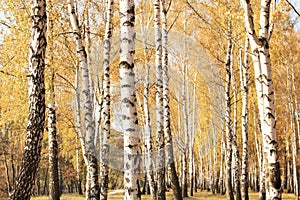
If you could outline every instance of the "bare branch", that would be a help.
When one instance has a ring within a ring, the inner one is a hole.
[[[300,13],[296,10],[295,6],[288,0],[286,0],[286,1],[291,7],[298,16],[300,17]]]
[[[65,81],[75,90],[76,90],[75,86],[66,78],[61,75],[58,73],[56,73],[57,76],[61,78]]]

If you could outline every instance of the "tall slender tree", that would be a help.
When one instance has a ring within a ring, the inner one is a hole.
[[[48,129],[49,161],[49,198],[52,200],[58,200],[60,199],[59,182],[59,175],[58,170],[59,172],[58,163],[58,149],[59,151],[57,138],[56,119],[55,97],[54,82],[55,77],[54,70],[55,69],[52,69],[52,73],[50,91],[50,102],[48,106],[49,111],[48,112]]]
[[[151,17],[149,17],[149,19],[146,23],[143,15],[141,18],[141,29],[143,41],[144,54],[145,60],[145,70],[144,91],[144,112],[145,118],[144,135],[145,145],[144,143],[145,151],[145,165],[147,176],[147,180],[149,183],[150,191],[152,200],[156,200],[157,199],[156,194],[157,196],[157,187],[155,179],[155,174],[154,165],[153,161],[154,161],[153,151],[154,149],[153,147],[152,132],[150,116],[149,104],[150,82],[149,84],[150,74],[150,50],[149,45],[147,41],[147,32],[151,21]],[[145,28],[142,26],[146,24]]]
[[[167,11],[166,4],[165,0],[161,0],[162,26],[162,67],[163,89],[163,118],[164,116],[163,126],[166,144],[166,162],[171,181],[171,185],[173,192],[175,200],[182,200],[181,188],[180,187],[175,165],[173,149],[173,143],[171,129],[170,106],[169,87],[169,83],[168,60],[168,41],[167,18]]]
[[[249,198],[248,189],[249,185],[248,178],[248,57],[249,41],[247,37],[245,45],[245,49],[244,62],[242,60],[242,50],[240,50],[240,59],[239,63],[240,67],[240,81],[242,97],[242,163],[241,168],[242,166],[241,175],[241,196],[243,200],[248,200]]]
[[[232,133],[233,139],[232,143],[233,151],[232,158],[234,163],[232,171],[233,171],[233,177],[235,189],[236,196],[236,200],[241,200],[240,180],[239,165],[239,152],[237,142],[237,97],[238,93],[236,85],[235,74],[233,63],[233,50],[232,48],[231,59],[230,67],[231,79],[231,83],[233,94],[233,120]]]
[[[80,63],[81,73],[83,101],[84,121],[86,136],[87,156],[88,164],[87,168],[88,172],[88,183],[89,189],[86,193],[87,199],[96,200],[100,199],[99,198],[98,170],[98,168],[95,147],[94,143],[95,131],[95,126],[93,112],[92,97],[90,89],[90,77],[88,65],[87,54],[84,47],[81,32],[79,26],[77,11],[75,8],[74,0],[68,0],[68,9],[73,32],[77,55]]]
[[[135,40],[135,7],[134,0],[120,0],[120,26],[121,33],[120,56],[120,74],[121,96],[122,124],[124,139],[124,187],[125,191],[124,196],[124,200],[139,200],[141,197],[139,186],[140,160],[140,138],[138,128],[138,123],[136,107],[135,77],[134,68]]]
[[[226,157],[226,185],[227,199],[229,200],[233,200],[234,198],[233,194],[232,181],[232,172],[231,174],[232,166],[232,130],[231,109],[231,96],[230,92],[231,80],[231,76],[230,67],[232,60],[231,61],[232,47],[232,42],[230,38],[228,41],[228,47],[227,51],[225,68],[226,70],[226,84],[225,89],[226,109],[225,121],[226,123],[226,136],[227,140]],[[228,29],[228,34],[231,35],[231,25],[229,22]]]
[[[157,155],[157,169],[156,167],[157,175],[157,198],[160,200],[165,200],[166,196],[165,195],[165,151],[164,147],[165,145],[164,141],[163,118],[163,88],[162,65],[162,45],[161,22],[161,0],[154,0],[154,23],[155,45],[156,53],[155,57],[156,73],[156,145],[158,154]]]
[[[262,133],[263,149],[264,164],[266,171],[266,178],[265,182],[266,192],[266,200],[277,199],[281,199],[282,192],[281,188],[280,171],[277,136],[276,131],[274,100],[274,93],[272,75],[272,70],[269,51],[270,45],[270,35],[272,31],[270,17],[270,9],[272,0],[261,0],[260,10],[259,29],[258,35],[256,34],[254,26],[254,18],[250,0],[242,0],[241,2],[245,11],[245,24],[251,47],[255,74],[258,103],[260,116],[260,121]]]
[[[110,61],[111,42],[113,27],[112,21],[113,13],[113,8],[114,0],[106,0],[106,24],[104,40],[104,61],[103,66],[104,70],[103,85],[103,96],[104,94],[103,102],[103,106],[102,115],[103,119],[102,144],[101,166],[100,175],[100,200],[106,200],[107,198],[109,177],[108,176],[109,152],[110,144],[109,146],[110,130],[110,123],[111,125],[110,118],[110,67],[111,59]]]
[[[26,137],[21,166],[19,170],[19,174],[16,180],[15,187],[11,193],[10,199],[17,200],[29,200],[31,195],[32,189],[34,185],[37,171],[40,159],[40,155],[44,131],[45,117],[45,86],[44,81],[45,59],[46,45],[47,47],[46,36],[47,23],[46,6],[46,0],[33,0],[31,4],[31,10],[32,28],[29,52],[28,86],[29,84],[28,94],[29,112],[26,133]]]

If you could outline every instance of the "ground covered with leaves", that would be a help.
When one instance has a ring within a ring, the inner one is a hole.
[[[187,200],[194,200],[192,199],[199,200],[218,200],[227,199],[226,195],[214,195],[210,192],[205,191],[201,191],[194,194],[194,196],[192,197],[184,198]],[[113,191],[110,191],[109,194],[108,199],[111,200],[120,200],[124,199],[122,190],[117,190]],[[61,196],[61,200],[85,200],[85,196],[80,196],[76,194],[65,194]],[[283,196],[283,200],[294,200],[298,198],[293,194],[290,194],[284,193]],[[257,193],[250,192],[249,195],[249,199],[259,199],[259,194]],[[30,198],[33,200],[46,200],[50,199],[46,196],[41,196],[43,197],[36,197]],[[172,200],[173,198],[172,192],[168,192],[167,194],[167,198],[168,200]],[[142,200],[149,200],[151,199],[150,195],[142,195]]]

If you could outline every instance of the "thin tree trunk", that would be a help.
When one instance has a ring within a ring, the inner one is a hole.
[[[78,193],[79,195],[83,195],[81,183],[80,169],[79,162],[79,152],[78,141],[78,137],[76,134],[76,166],[77,180],[78,182],[77,187]]]
[[[183,197],[188,197],[188,170],[187,163],[189,151],[188,147],[189,141],[189,133],[188,135],[189,129],[188,117],[187,94],[188,96],[187,89],[188,91],[187,82],[187,73],[188,75],[187,66],[187,39],[186,35],[187,19],[185,19],[184,22],[184,50],[183,67],[182,72],[183,70],[182,99],[182,105],[183,119],[184,139],[184,145],[183,162],[183,166],[182,183],[181,185],[182,189],[182,193]],[[185,18],[186,16],[186,10],[185,12]]]
[[[222,133],[221,149],[221,156],[220,171],[220,179],[219,183],[220,191],[221,195],[224,195],[225,194],[224,185],[225,181],[223,180],[225,179],[224,176],[224,172],[223,172],[225,160],[225,151],[226,147],[225,146],[225,142],[223,134]]]
[[[218,176],[218,166],[217,149],[217,135],[214,124],[212,122],[213,136],[213,147],[214,151],[213,149],[214,155],[214,166],[213,170],[214,168],[213,177],[214,175],[213,180],[213,186],[215,190],[215,193],[219,193],[218,180],[219,179]]]
[[[163,88],[162,65],[162,45],[161,22],[160,14],[161,10],[161,0],[154,0],[154,21],[155,41],[156,57],[155,55],[156,73],[156,133],[157,131],[156,137],[157,157],[157,196],[158,200],[165,200],[165,154],[164,145],[165,147],[164,141],[163,118]]]
[[[139,180],[140,166],[140,138],[138,128],[138,123],[136,107],[135,78],[134,67],[135,34],[135,7],[134,0],[120,0],[120,26],[121,33],[120,56],[120,74],[121,96],[122,122],[124,141],[124,187],[125,191],[124,196],[124,200],[137,200],[141,199]]]
[[[292,186],[293,178],[290,165],[290,143],[287,138],[286,143],[286,149],[287,165],[287,192],[290,193],[292,192],[292,188],[294,188]]]
[[[299,144],[298,144],[300,147],[300,126],[299,121],[298,102],[298,98],[296,84],[295,79],[294,64],[293,62],[291,67],[292,85],[292,93],[294,97],[293,99],[294,103],[293,115],[294,115],[293,119],[294,123],[294,127],[293,134],[294,140],[293,149],[295,157],[293,158],[294,160],[294,171],[295,189],[296,191],[295,194],[298,198],[299,196],[299,177],[296,163],[297,161],[297,145],[296,138],[297,140],[296,131],[297,131],[298,138]]]
[[[291,135],[291,140],[292,158],[293,178],[293,190],[295,195],[298,196],[298,185],[297,166],[297,161],[296,163],[297,157],[297,146],[296,129],[295,124],[296,126],[295,117],[296,113],[295,112],[293,98],[293,90],[294,88],[293,77],[291,81],[290,78],[290,69],[291,68],[287,67],[287,88],[291,89],[291,90],[288,94],[288,108],[290,116],[290,129],[292,134]]]
[[[96,154],[94,143],[95,131],[95,124],[93,114],[93,108],[90,90],[90,82],[88,65],[87,56],[83,43],[81,33],[79,27],[77,12],[75,9],[74,0],[68,0],[68,10],[70,15],[70,19],[73,31],[74,40],[76,47],[77,57],[79,58],[82,78],[82,90],[84,106],[84,117],[86,137],[86,141],[88,152],[87,151],[88,166],[87,166],[89,177],[89,190],[86,194],[88,199],[94,200],[98,200],[99,198],[98,170]]]
[[[169,84],[168,61],[168,41],[167,18],[167,12],[165,2],[165,0],[161,0],[162,10],[162,63],[163,85],[163,108],[164,114],[163,112],[164,117],[163,126],[166,143],[166,160],[168,168],[169,175],[171,180],[171,185],[173,192],[174,198],[177,200],[182,200],[181,188],[180,187],[178,178],[175,166],[173,149],[173,145],[170,120],[170,105],[169,88]]]
[[[247,51],[249,47],[249,41],[247,37],[245,45],[246,52],[244,56],[244,64],[242,61],[242,52],[240,49],[240,81],[242,96],[242,167],[241,186],[241,196],[243,200],[247,200],[249,199],[248,190],[249,185],[248,176],[248,55]]]
[[[232,159],[232,131],[231,112],[231,97],[230,93],[231,77],[230,68],[231,62],[232,44],[231,40],[228,40],[228,47],[226,61],[226,85],[225,89],[226,109],[226,118],[225,116],[226,128],[227,147],[226,150],[226,185],[227,199],[230,200],[234,200],[232,184],[232,175],[231,171]],[[231,26],[229,23],[228,27],[229,31],[229,34],[231,34]]]
[[[145,124],[145,137],[145,151],[146,155],[145,157],[146,163],[145,161],[146,168],[147,180],[149,183],[150,191],[152,200],[156,200],[157,190],[156,182],[155,181],[153,161],[153,147],[151,123],[150,119],[149,102],[149,85],[150,69],[148,52],[149,50],[147,43],[147,39],[146,35],[145,30],[142,30],[142,34],[144,51],[145,60],[146,60],[145,66],[146,76],[145,74],[144,89],[144,102]],[[147,28],[148,30],[149,23],[147,23]],[[143,23],[141,23],[141,28],[143,24]],[[143,22],[143,18],[142,17],[142,22]]]
[[[194,143],[196,126],[195,122],[196,104],[196,89],[197,73],[194,74],[193,91],[193,103],[192,120],[192,130],[190,134],[190,142],[191,140],[190,149],[190,156],[189,160],[190,164],[190,195],[193,196],[193,192],[195,187],[194,176],[195,176],[194,171],[194,164],[195,166],[194,159]]]
[[[29,85],[28,95],[29,109],[28,121],[27,125],[25,145],[22,160],[22,162],[16,182],[15,187],[10,196],[10,199],[19,200],[29,200],[32,192],[40,159],[40,155],[44,130],[45,118],[45,87],[44,80],[45,58],[46,44],[47,46],[46,37],[47,22],[46,7],[46,1],[42,0],[33,0],[31,4],[32,11],[31,15],[32,23],[32,29],[29,56],[29,67],[28,71]]]
[[[104,73],[103,84],[103,95],[104,93],[103,102],[103,108],[102,113],[103,121],[102,142],[101,148],[102,152],[101,158],[100,181],[100,200],[107,200],[108,186],[109,179],[108,174],[109,154],[110,144],[109,146],[110,130],[110,101],[110,67],[111,59],[110,61],[111,42],[113,25],[112,22],[113,12],[113,8],[114,0],[107,0],[106,5],[106,25],[104,41],[104,59],[103,66],[104,70],[103,75]]]
[[[56,118],[55,98],[54,81],[54,69],[52,69],[52,77],[50,89],[50,102],[48,106],[49,109],[48,114],[48,128],[49,158],[49,198],[52,200],[58,200],[60,199],[59,186],[58,165],[58,144],[57,139]]]
[[[239,152],[237,144],[237,92],[238,94],[236,85],[235,74],[233,66],[233,48],[232,48],[230,68],[231,74],[231,79],[233,94],[233,111],[234,109],[233,118],[233,125],[232,136],[233,160],[234,160],[233,175],[236,196],[236,200],[241,200],[240,178],[239,169],[240,164],[239,163]]]

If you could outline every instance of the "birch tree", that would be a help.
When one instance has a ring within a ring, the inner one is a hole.
[[[275,199],[281,199],[282,189],[281,191],[280,168],[278,150],[278,144],[277,139],[275,118],[274,99],[274,93],[272,77],[272,68],[271,66],[269,49],[270,45],[270,34],[271,30],[270,25],[270,9],[272,0],[261,0],[260,10],[259,29],[258,35],[256,34],[254,26],[254,17],[250,1],[246,1],[242,0],[241,2],[245,11],[245,24],[251,47],[253,63],[254,65],[256,90],[258,101],[262,134],[263,148],[263,157],[265,158],[266,178],[265,182],[266,190],[266,200]]]
[[[48,106],[49,109],[48,114],[48,129],[49,161],[49,196],[51,200],[59,200],[60,198],[59,187],[59,177],[58,170],[59,172],[58,163],[58,144],[57,139],[56,118],[55,98],[54,87],[54,78],[55,76],[53,70],[52,72],[52,77],[50,89],[50,102]]]
[[[103,67],[104,71],[103,84],[103,96],[104,94],[103,102],[103,106],[102,115],[103,119],[102,144],[101,146],[102,148],[100,177],[100,200],[107,200],[108,186],[109,179],[108,175],[109,153],[110,144],[109,146],[110,131],[110,123],[111,125],[110,118],[110,67],[111,59],[110,61],[111,42],[113,25],[112,22],[113,12],[113,8],[114,0],[106,0],[106,23],[104,41],[104,60]]]
[[[240,81],[242,97],[242,168],[241,175],[242,173],[241,180],[241,196],[243,200],[247,200],[249,199],[248,190],[249,185],[248,178],[248,54],[247,52],[249,48],[249,42],[248,38],[246,39],[245,48],[246,51],[244,57],[244,63],[242,60],[242,52],[240,49],[240,59],[239,63],[240,67]]]
[[[162,45],[161,22],[161,0],[154,0],[154,23],[155,45],[156,53],[155,57],[156,73],[156,136],[157,158],[157,169],[156,167],[157,175],[157,198],[160,200],[165,200],[165,154],[164,145],[165,145],[164,141],[163,118],[163,88],[162,65]]]
[[[237,92],[238,94],[236,85],[235,74],[233,64],[233,48],[232,48],[230,68],[231,79],[231,83],[233,94],[233,115],[232,138],[233,139],[232,142],[233,151],[232,158],[234,163],[233,168],[233,175],[235,190],[236,196],[236,200],[240,200],[241,198],[240,182],[239,165],[239,152],[237,144]]]
[[[171,181],[171,185],[173,192],[174,198],[177,200],[182,200],[181,188],[180,187],[175,165],[173,149],[173,143],[171,129],[170,106],[169,87],[169,83],[168,60],[168,41],[167,18],[167,11],[166,4],[165,0],[161,0],[161,4],[162,10],[161,9],[162,19],[162,67],[163,89],[163,128],[165,137],[166,145],[166,162]]]
[[[226,110],[225,118],[226,128],[226,137],[227,141],[226,150],[226,185],[227,199],[229,200],[233,200],[234,198],[233,194],[232,181],[232,175],[231,171],[232,165],[232,131],[231,110],[231,96],[230,92],[231,80],[231,76],[230,67],[232,60],[231,61],[232,47],[232,42],[230,38],[228,41],[228,47],[227,51],[225,68],[226,70],[226,83],[225,90]],[[229,33],[227,34],[231,35],[231,24],[229,24],[228,27]]]
[[[187,64],[186,60],[187,54],[187,44],[186,37],[184,39],[184,62],[182,68],[183,74],[182,93],[182,102],[183,122],[183,129],[185,141],[184,142],[184,149],[185,153],[183,153],[182,164],[182,181],[181,185],[182,189],[182,196],[184,197],[188,197],[188,176],[187,172],[188,168],[187,169],[188,151],[189,137],[188,132],[188,122],[187,103]],[[186,35],[186,31],[187,19],[185,19],[184,24],[184,31],[185,37]]]
[[[120,0],[120,28],[121,32],[120,55],[120,75],[121,97],[122,120],[122,124],[124,139],[124,187],[125,191],[124,196],[124,200],[138,200],[142,198],[139,190],[139,181],[140,159],[139,160],[140,138],[138,128],[138,124],[136,106],[135,80],[134,65],[135,41],[135,7],[134,0]]]
[[[70,17],[71,24],[73,32],[77,55],[80,65],[82,80],[83,107],[84,115],[84,121],[86,136],[87,157],[88,183],[89,189],[86,193],[87,199],[98,200],[99,198],[98,170],[98,166],[97,162],[94,142],[95,132],[95,126],[93,112],[92,97],[90,89],[90,78],[87,58],[87,54],[84,47],[81,32],[79,26],[77,11],[75,8],[74,0],[68,0],[68,9]],[[79,105],[79,102],[76,103]]]
[[[150,86],[149,82],[150,76],[150,55],[149,57],[150,49],[147,40],[147,31],[149,27],[151,21],[151,17],[150,16],[147,22],[144,20],[144,16],[145,15],[141,16],[141,31],[143,40],[143,44],[145,61],[145,70],[144,91],[144,106],[145,124],[144,128],[145,134],[144,138],[145,142],[144,146],[145,148],[145,165],[147,177],[147,179],[149,183],[150,191],[152,200],[156,200],[157,190],[156,181],[155,183],[154,164],[153,147],[152,132],[150,116],[149,103],[149,96],[150,90],[149,92]],[[145,27],[142,26],[146,23]]]
[[[29,200],[32,192],[32,188],[34,185],[38,167],[40,159],[40,155],[44,130],[45,118],[45,86],[44,81],[45,59],[46,45],[47,47],[46,36],[47,23],[46,6],[46,1],[42,0],[33,0],[31,4],[31,17],[32,21],[31,36],[29,52],[28,85],[29,86],[28,93],[29,112],[26,133],[26,137],[21,166],[19,170],[19,173],[16,179],[15,187],[11,193],[10,199],[17,200]]]

